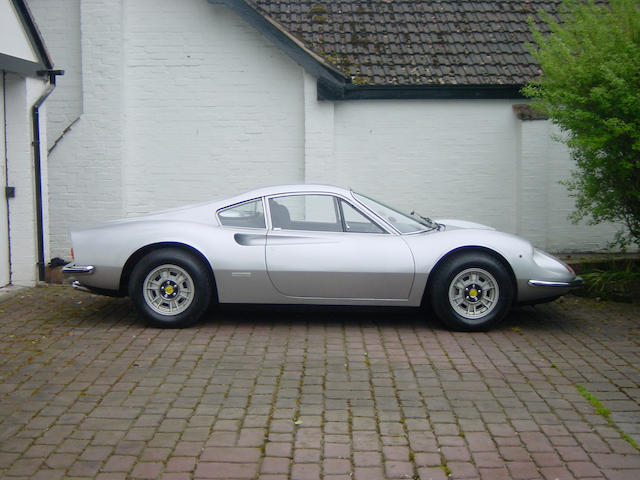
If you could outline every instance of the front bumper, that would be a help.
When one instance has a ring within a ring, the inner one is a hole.
[[[576,277],[575,279],[569,282],[548,281],[540,280],[535,280],[533,279],[528,281],[528,285],[534,287],[544,287],[559,288],[568,289],[579,288],[584,286],[584,280],[580,277]]]

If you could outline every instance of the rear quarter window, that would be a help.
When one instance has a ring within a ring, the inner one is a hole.
[[[217,215],[220,222],[223,226],[232,226],[248,228],[266,228],[263,205],[261,198],[228,207],[219,210]]]

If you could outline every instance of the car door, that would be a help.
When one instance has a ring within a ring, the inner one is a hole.
[[[386,231],[344,199],[324,194],[296,194],[269,198],[268,202],[271,221],[267,236],[266,251],[266,265],[269,278],[278,292],[289,297],[344,300],[338,303],[347,303],[351,300],[378,300],[401,301],[408,299],[414,279],[414,263],[411,251],[401,236]]]
[[[221,227],[215,238],[216,254],[213,260],[218,299],[222,303],[271,303],[278,297],[266,273],[264,248],[265,250],[267,229],[262,198],[256,198],[245,202],[225,207],[217,211],[217,217]]]

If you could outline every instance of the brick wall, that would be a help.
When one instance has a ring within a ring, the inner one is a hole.
[[[609,223],[592,226],[582,222],[576,226],[567,219],[574,209],[574,201],[561,181],[569,178],[574,166],[566,145],[555,140],[560,134],[559,130],[548,121],[524,121],[520,123],[521,133],[521,142],[518,161],[520,181],[519,196],[519,227],[518,232],[535,243],[551,251],[594,251],[606,249],[621,226]]]
[[[11,282],[16,285],[33,285],[37,278],[37,249],[35,211],[36,212],[32,141],[31,107],[44,90],[44,81],[7,73],[5,83],[6,130],[6,156],[7,162],[6,177],[7,185],[15,187],[15,197],[8,200],[9,228],[9,241],[11,249]],[[46,131],[43,120],[41,132],[41,158],[44,175],[43,195],[45,211],[47,209],[47,200],[46,171],[47,167],[46,146]],[[46,110],[43,106],[40,111],[42,118],[46,118]],[[46,229],[48,219],[45,215],[44,224]]]
[[[558,180],[566,178],[571,163],[565,149],[551,140],[548,122],[522,122],[515,117],[511,101],[385,101],[317,102],[315,79],[224,6],[210,4],[205,0],[135,0],[77,0],[79,9],[81,61],[72,68],[82,70],[75,88],[81,88],[82,117],[50,154],[51,224],[52,255],[68,257],[69,228],[231,194],[259,185],[306,181],[334,183],[373,193],[397,205],[433,216],[466,218],[530,237],[539,246],[553,250],[592,250],[604,247],[612,236],[610,228],[575,227],[565,219],[572,203]],[[58,17],[44,17],[44,0],[30,0],[39,23],[54,54],[66,45],[63,36],[48,38],[47,32],[57,31]],[[51,124],[65,121],[57,105],[49,105]]]
[[[10,283],[10,257],[9,240],[8,207],[8,201],[0,201],[0,287],[4,286]],[[4,72],[0,72],[0,185],[7,185],[6,171],[7,167],[5,135],[5,101]]]
[[[82,114],[82,62],[80,16],[80,0],[28,0],[27,3],[37,21],[38,27],[46,40],[47,47],[57,68],[65,70],[64,76],[58,77],[56,89],[47,100],[47,104],[54,113],[47,118],[48,145],[50,149],[53,144],[70,124]]]
[[[565,145],[553,139],[559,134],[549,121],[520,121],[513,112],[513,101],[503,100],[445,101],[364,101],[335,103],[334,122],[327,130],[334,133],[336,182],[387,199],[392,203],[409,211],[416,210],[427,216],[446,218],[460,218],[490,225],[504,231],[521,235],[531,240],[536,246],[556,252],[579,251],[594,251],[607,248],[619,226],[608,224],[593,226],[584,224],[574,225],[567,218],[573,210],[573,202],[561,180],[568,178],[574,165]],[[307,172],[319,172],[322,168],[313,156],[307,156]],[[323,175],[308,175],[307,180],[314,181]]]
[[[515,230],[515,223],[516,165],[515,124],[509,102],[503,101],[370,101],[343,103],[336,106],[336,148],[338,157],[339,175],[349,185],[368,193],[382,192],[398,206],[410,211],[414,209],[429,216],[462,218],[487,223],[508,231]]]
[[[51,152],[50,158],[52,254],[69,258],[69,228],[226,195],[260,185],[303,181],[304,123],[302,69],[225,7],[212,5],[204,0],[160,1],[82,0],[80,6],[82,61],[81,78],[83,113],[80,119]],[[47,9],[33,9],[38,23],[57,22],[56,18],[40,17]],[[51,105],[51,118],[62,114]],[[53,49],[66,47],[53,39]]]
[[[231,194],[259,185],[303,180],[303,138],[302,69],[225,7],[215,6],[200,0],[182,2],[154,1],[126,2],[125,75],[125,142],[124,183],[127,214],[143,213],[152,208],[165,208]]]

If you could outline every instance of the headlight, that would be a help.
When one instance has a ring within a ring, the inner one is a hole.
[[[534,255],[533,257],[536,264],[542,268],[550,270],[556,269],[561,266],[571,274],[575,276],[575,272],[572,267],[556,257],[548,253],[538,249],[534,249]]]

